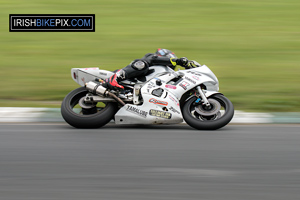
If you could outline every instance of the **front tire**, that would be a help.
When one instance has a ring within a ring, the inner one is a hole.
[[[220,94],[216,94],[208,98],[211,103],[212,107],[210,110],[206,110],[202,105],[196,102],[197,98],[195,97],[190,99],[184,104],[182,112],[183,117],[187,124],[196,129],[203,130],[215,130],[223,127],[229,123],[233,117],[234,113],[234,109],[233,105],[229,99],[224,96]]]
[[[79,101],[89,92],[83,87],[74,90],[69,93],[64,99],[61,106],[61,112],[62,116],[67,123],[74,127],[79,128],[99,128],[103,126],[109,122],[114,116],[118,109],[117,103],[98,103],[98,105],[89,105],[85,108],[79,107]]]

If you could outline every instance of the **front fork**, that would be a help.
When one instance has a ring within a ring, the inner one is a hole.
[[[210,107],[210,104],[208,100],[203,92],[203,91],[200,86],[195,87],[197,88],[199,94],[203,105],[207,106],[205,107]]]

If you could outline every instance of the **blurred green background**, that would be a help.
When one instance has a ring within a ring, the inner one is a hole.
[[[214,0],[210,1],[198,0],[163,0],[142,1],[138,0],[87,0],[83,1],[73,0],[0,0],[0,84],[0,106],[14,106],[59,107],[62,100],[67,93],[79,86],[71,79],[70,68],[75,67],[99,67],[103,69],[111,70],[124,67],[132,60],[141,57],[146,53],[153,52],[158,48],[166,48],[175,52],[178,57],[185,56],[211,68],[220,80],[220,91],[226,95],[233,103],[236,109],[248,111],[300,111],[300,94],[299,90],[300,82],[300,0]],[[76,33],[9,32],[9,14],[96,14],[96,32]]]

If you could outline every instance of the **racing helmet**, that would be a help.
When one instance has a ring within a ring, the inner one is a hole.
[[[162,49],[160,48],[154,53],[158,56],[170,58],[176,58],[178,57],[174,54],[175,53],[167,49]]]

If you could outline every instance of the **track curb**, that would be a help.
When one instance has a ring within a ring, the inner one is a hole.
[[[42,108],[20,107],[0,107],[0,122],[65,122],[60,113],[60,108]],[[272,123],[277,123],[294,124],[300,123],[300,113],[296,112],[282,112],[266,113],[246,112],[237,110],[231,122],[229,123],[242,123],[240,124],[255,123],[253,124],[261,123],[265,124]]]

